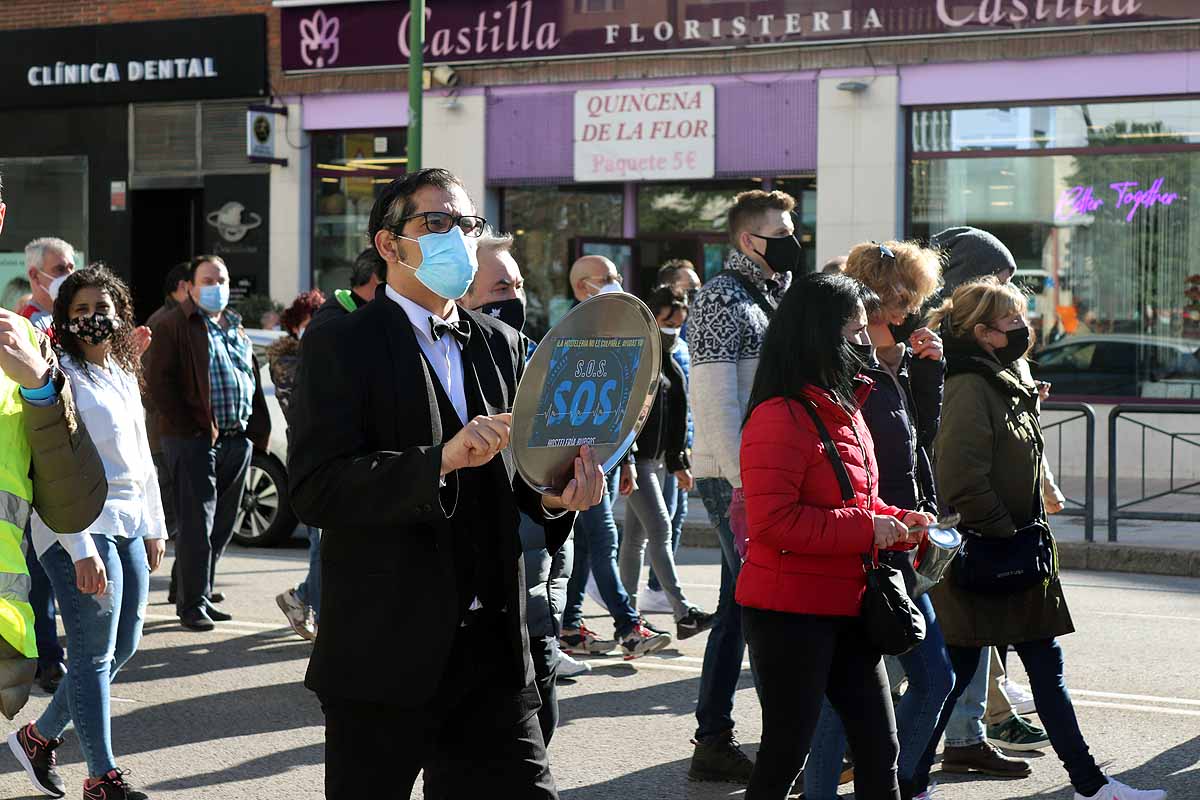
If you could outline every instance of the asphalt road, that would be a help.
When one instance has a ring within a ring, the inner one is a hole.
[[[144,644],[113,687],[113,739],[118,761],[136,785],[156,799],[321,798],[322,732],[319,704],[300,684],[310,647],[286,629],[272,597],[304,577],[305,553],[299,546],[283,550],[231,551],[223,563],[218,582],[236,619],[207,635],[182,631],[165,602],[166,571],[154,576]],[[1065,582],[1078,633],[1064,638],[1069,680],[1084,733],[1105,770],[1135,785],[1166,787],[1174,798],[1200,798],[1200,580],[1103,573],[1067,573]],[[738,797],[741,787],[690,783],[686,779],[704,634],[658,656],[628,663],[614,657],[592,659],[594,671],[560,687],[562,724],[549,750],[563,800]],[[1050,753],[1035,760],[1032,778],[1015,782],[952,778],[944,786],[946,800],[1072,799],[1058,760]],[[683,582],[690,598],[708,609],[716,605],[717,551],[684,549],[681,553]],[[752,752],[761,735],[761,722],[747,668],[735,709],[741,738]],[[69,731],[58,758],[71,797],[80,797],[85,770],[75,734]],[[0,749],[0,799],[32,796],[31,788],[10,754]],[[373,662],[347,672],[347,681],[387,681],[387,663]],[[605,635],[612,629],[589,600],[590,625]],[[41,695],[33,697],[19,721],[31,720],[48,701]],[[418,636],[399,629],[378,636]]]

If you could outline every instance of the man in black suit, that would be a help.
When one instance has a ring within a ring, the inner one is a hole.
[[[575,459],[575,474],[560,498],[541,497],[516,476],[508,442],[511,404],[524,367],[520,336],[509,327],[456,306],[475,272],[474,238],[484,227],[460,181],[444,170],[426,169],[395,181],[378,197],[368,228],[385,267],[373,302],[306,335],[295,395],[290,465],[293,505],[304,522],[323,528],[321,624],[305,683],[321,700],[326,719],[326,796],[333,799],[370,797],[407,798],[419,770],[424,769],[426,798],[472,797],[485,784],[499,797],[556,798],[536,713],[539,705],[525,623],[525,593],[518,528],[521,510],[543,525],[552,552],[567,538],[576,512],[599,503],[605,480],[588,447]],[[378,665],[366,681],[359,669],[364,662]]]

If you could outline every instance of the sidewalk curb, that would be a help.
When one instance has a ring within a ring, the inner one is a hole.
[[[1200,550],[1147,547],[1121,543],[1059,542],[1060,565],[1063,569],[1108,572],[1136,573],[1183,577],[1200,577]],[[710,526],[697,523],[685,523],[682,538],[683,546],[711,548],[719,547],[717,536]]]

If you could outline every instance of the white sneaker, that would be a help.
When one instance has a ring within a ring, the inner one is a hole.
[[[1094,795],[1086,797],[1078,793],[1074,793],[1075,800],[1163,800],[1168,796],[1164,790],[1139,790],[1128,786],[1110,777],[1107,785]]]
[[[663,590],[651,590],[648,586],[638,594],[638,610],[642,613],[673,613],[673,608],[665,591]]]
[[[603,609],[607,610],[607,606],[596,583],[593,575],[589,574],[585,590],[586,595],[599,605]]]
[[[1035,701],[1029,689],[1022,685],[1006,678],[1002,683],[1002,690],[1009,700],[1015,712],[1023,715],[1036,714],[1036,706]]]
[[[315,640],[317,633],[315,619],[310,608],[300,601],[294,589],[290,589],[276,596],[277,604],[286,617],[290,625],[296,634],[309,641]]]
[[[557,675],[560,677],[572,677],[591,672],[592,668],[591,664],[587,662],[577,660],[573,658],[565,652],[560,651],[557,667]]]

